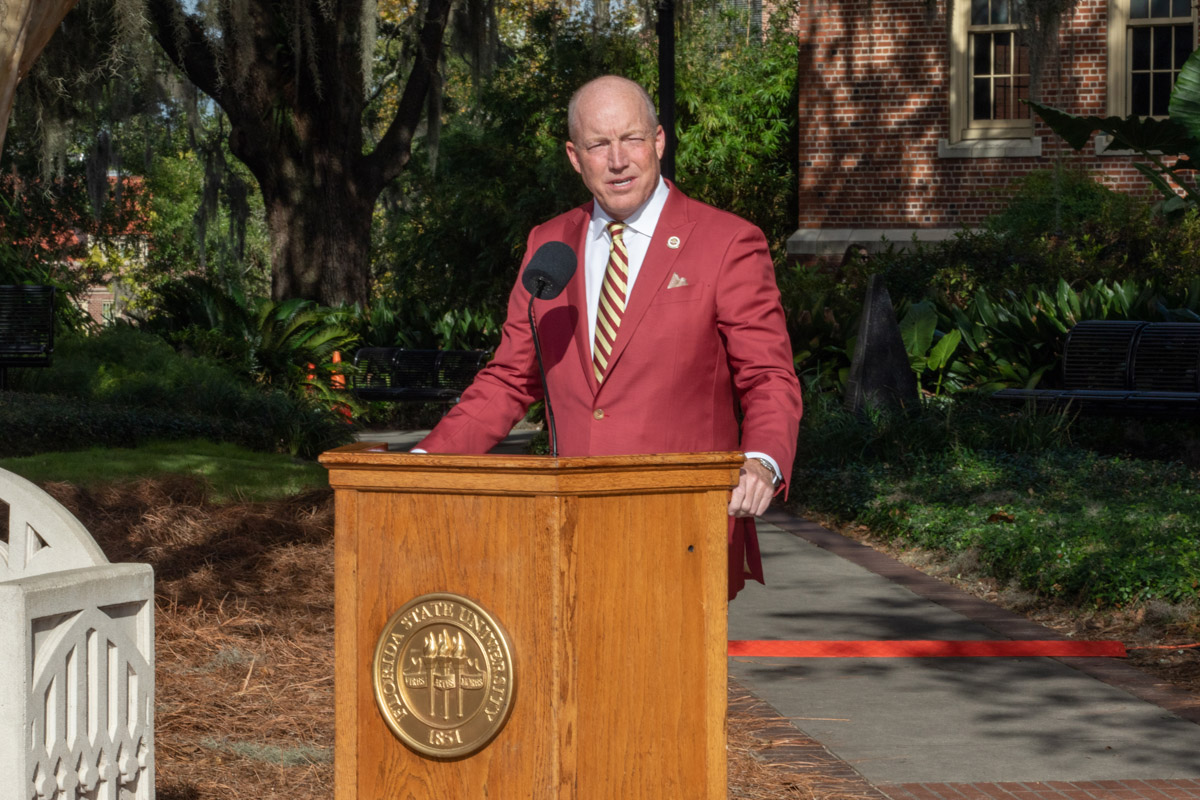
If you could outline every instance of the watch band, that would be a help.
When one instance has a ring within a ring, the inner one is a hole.
[[[782,482],[782,478],[777,474],[774,466],[767,459],[759,457],[754,457],[753,460],[757,461],[765,467],[772,477],[772,485],[777,488]]]

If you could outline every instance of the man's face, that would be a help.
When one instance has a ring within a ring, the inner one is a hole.
[[[615,220],[624,220],[654,193],[660,174],[660,161],[665,145],[664,131],[649,115],[644,101],[637,92],[626,86],[601,83],[590,88],[578,100],[575,130],[565,147],[570,161],[602,208]]]

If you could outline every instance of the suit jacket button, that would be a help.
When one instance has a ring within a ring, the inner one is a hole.
[[[596,420],[600,420],[604,418],[604,413],[603,409],[598,408],[593,411],[593,416]]]

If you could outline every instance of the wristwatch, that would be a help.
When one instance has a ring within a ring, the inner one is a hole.
[[[753,460],[757,461],[765,467],[772,477],[772,483],[773,487],[778,487],[782,482],[782,478],[777,473],[775,468],[769,460],[761,457],[753,457]]]

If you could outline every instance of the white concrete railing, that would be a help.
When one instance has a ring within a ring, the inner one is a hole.
[[[110,564],[87,531],[67,510],[30,482],[0,468],[0,782],[0,800],[154,800],[153,673],[153,570],[148,564]],[[7,507],[7,526],[3,525],[3,507]]]

